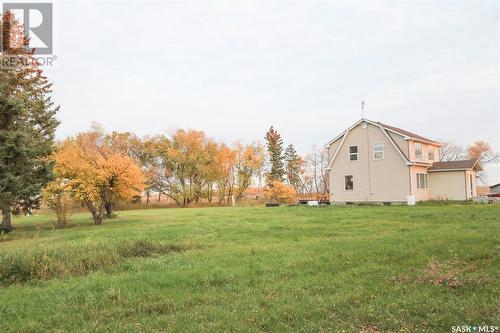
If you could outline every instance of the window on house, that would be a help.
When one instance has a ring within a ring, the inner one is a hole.
[[[428,175],[423,173],[417,173],[417,189],[427,189],[428,187]]]
[[[435,152],[434,147],[430,146],[429,145],[428,154],[428,160],[433,161],[435,160]]]
[[[348,149],[349,157],[349,161],[357,161],[358,159],[358,146],[349,146]]]
[[[377,143],[373,145],[373,158],[376,159],[384,159],[384,144],[382,143]]]
[[[417,160],[421,160],[423,159],[423,155],[422,144],[420,143],[415,143],[414,148],[415,159]]]
[[[345,190],[353,190],[353,177],[352,175],[349,175],[345,176]]]

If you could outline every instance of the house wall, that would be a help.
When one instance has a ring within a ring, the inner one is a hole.
[[[462,170],[460,171],[437,171],[429,173],[430,191],[430,195],[431,199],[436,200],[467,200],[466,189],[466,172]]]
[[[413,162],[413,161],[425,163],[432,163],[435,161],[439,161],[440,157],[440,150],[439,146],[430,145],[430,144],[421,143],[422,145],[422,159],[418,160],[416,160],[415,155],[415,141],[409,141],[408,143],[409,151],[409,155],[406,155],[410,158],[408,159]],[[428,156],[429,150],[434,150],[434,160],[429,160]]]
[[[430,199],[429,187],[430,189],[431,185],[432,187],[429,175],[428,176],[428,188],[426,189],[418,189],[417,186],[417,173],[420,173],[427,174],[427,167],[423,166],[411,166],[410,168],[411,180],[411,191],[412,195],[414,195],[416,201],[426,201]]]
[[[499,193],[500,191],[500,183],[499,185],[493,186],[490,188],[490,192],[493,193]]]
[[[374,202],[397,201],[405,202],[410,191],[409,182],[409,169],[402,157],[383,131],[377,126],[368,123],[365,129],[360,124],[349,131],[330,170],[330,199],[334,202],[357,202],[370,201]],[[374,143],[384,143],[384,160],[373,160],[373,147]],[[358,145],[359,161],[349,161],[348,149],[349,145]],[[352,174],[354,181],[354,190],[350,191],[345,190],[344,177]]]

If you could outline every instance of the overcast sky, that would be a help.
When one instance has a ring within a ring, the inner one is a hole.
[[[163,133],[178,127],[202,130],[212,137],[231,143],[238,139],[248,142],[262,140],[268,127],[274,125],[287,143],[292,143],[304,154],[314,145],[321,146],[361,117],[360,101],[366,101],[365,117],[409,130],[434,139],[449,140],[465,145],[477,140],[486,140],[500,150],[499,59],[499,2],[328,2],[299,1],[295,2],[251,1],[233,1],[122,2],[54,1],[55,38],[54,51],[58,58],[55,66],[45,71],[55,85],[55,101],[61,105],[59,138],[87,129],[92,121],[102,123],[107,130],[132,131],[140,135]],[[500,181],[500,168],[490,169],[490,182]]]

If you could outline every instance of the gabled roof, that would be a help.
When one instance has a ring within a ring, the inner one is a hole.
[[[348,134],[349,134],[350,130],[354,128],[363,122],[368,123],[380,128],[382,132],[386,135],[387,139],[392,143],[396,150],[402,158],[407,165],[411,164],[411,163],[400,148],[394,141],[392,137],[387,133],[387,129],[384,128],[381,123],[378,123],[362,118],[335,138],[326,144],[325,147],[329,146],[338,139],[342,138],[342,139],[326,168],[328,170],[330,169],[343,143]]]
[[[489,188],[492,188],[500,185],[500,183],[497,184],[489,186]]]
[[[434,162],[432,166],[427,171],[439,171],[460,170],[465,170],[474,169],[477,171],[482,171],[483,169],[479,161],[474,159],[469,160],[447,161]]]
[[[440,143],[429,139],[406,130],[378,122],[376,123],[379,124],[386,129],[408,137],[412,139],[429,142],[434,144],[441,145]]]
[[[442,146],[442,144],[436,141],[428,139],[424,137],[403,129],[385,124],[380,122],[376,122],[363,118],[362,118],[346,130],[336,137],[327,143],[325,146],[328,146],[335,141],[340,138],[347,132],[361,123],[364,122],[370,123],[380,127],[387,131],[393,132],[402,136],[408,139],[414,139],[412,140],[422,141],[436,145]]]

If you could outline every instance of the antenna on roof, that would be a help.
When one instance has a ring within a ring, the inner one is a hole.
[[[361,109],[362,119],[364,119],[364,113],[365,105],[365,101],[361,101]]]

